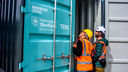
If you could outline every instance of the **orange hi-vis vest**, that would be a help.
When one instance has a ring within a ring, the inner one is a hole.
[[[83,50],[82,51],[82,55],[76,58],[77,60],[77,71],[89,71],[93,70],[93,67],[91,55],[93,48],[91,42],[90,42],[86,39],[79,39],[82,43]]]
[[[106,58],[106,51],[107,47],[103,41],[99,41],[97,42],[93,45],[94,49],[94,53],[93,54],[97,53],[96,52],[95,49],[96,51],[96,44],[99,43],[103,44],[102,53],[98,60],[100,60]]]

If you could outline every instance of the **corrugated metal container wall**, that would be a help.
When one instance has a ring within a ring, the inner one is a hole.
[[[1,0],[1,10],[0,8],[1,12],[0,10],[1,15],[0,24],[0,69],[1,69],[6,72],[18,72],[18,62],[19,62],[21,58],[22,40],[22,31],[23,23],[22,14],[20,12],[20,7],[23,0]]]
[[[106,22],[107,36],[108,40],[109,38],[110,45],[108,51],[108,57],[107,55],[108,59],[107,59],[108,61],[108,65],[106,69],[106,72],[128,72],[128,57],[127,53],[128,49],[128,32],[127,34],[128,28],[128,0],[106,0],[106,20],[107,18]]]

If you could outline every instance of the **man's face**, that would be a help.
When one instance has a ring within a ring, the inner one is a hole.
[[[86,35],[85,32],[81,32],[79,36],[81,38],[85,38]]]
[[[98,38],[100,36],[98,31],[95,32],[95,37]]]

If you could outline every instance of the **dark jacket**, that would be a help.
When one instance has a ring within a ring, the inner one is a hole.
[[[73,48],[73,53],[77,56],[81,56],[82,55],[83,45],[82,47],[82,43],[79,39],[77,42],[77,48]]]
[[[104,44],[98,43],[96,45],[96,51],[95,49],[96,52],[94,56],[92,57],[94,62],[96,63],[94,63],[95,65],[93,66],[98,67],[104,67],[99,63],[101,62],[97,59],[101,56],[103,45]],[[104,38],[97,41],[103,41],[107,47],[108,45],[108,40]]]

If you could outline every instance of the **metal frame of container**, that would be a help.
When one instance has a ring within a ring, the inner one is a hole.
[[[128,45],[128,33],[127,35],[128,27],[127,29],[128,25],[128,13],[127,15],[128,10],[127,5],[128,7],[128,1],[126,0],[106,0],[105,3],[105,11],[106,9],[105,17],[106,21],[105,22],[106,26],[105,26],[107,31],[106,36],[110,43],[109,42],[110,46],[108,46],[108,53],[107,57],[108,65],[106,68],[106,72],[119,72],[123,71],[124,72],[128,71],[127,67],[128,65],[127,47]]]

